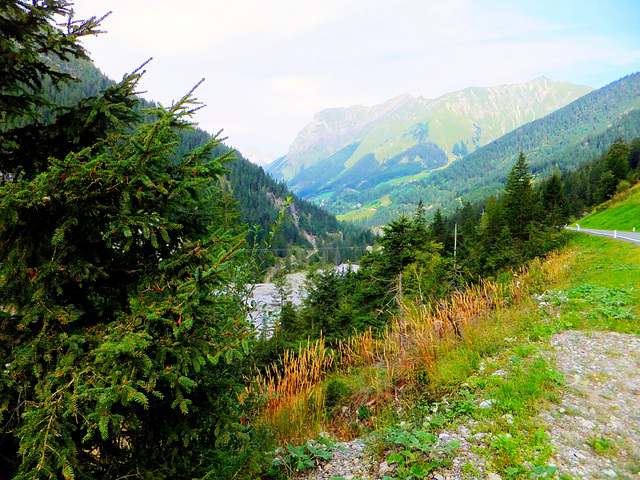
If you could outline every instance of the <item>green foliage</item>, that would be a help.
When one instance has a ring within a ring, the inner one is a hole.
[[[3,35],[0,57],[3,73],[0,77],[0,116],[3,126],[21,116],[31,116],[35,114],[35,108],[51,104],[43,94],[43,86],[48,80],[55,86],[72,81],[72,77],[57,66],[74,58],[87,58],[84,50],[78,42],[82,37],[99,33],[99,24],[102,19],[74,20],[70,15],[72,3],[67,1],[49,0],[36,0],[32,2],[3,2],[0,11],[0,29]],[[55,15],[59,21],[57,26],[52,21]],[[64,30],[58,27],[65,25]]]
[[[514,355],[511,359],[512,365],[512,371],[508,378],[496,377],[491,379],[488,391],[490,396],[496,400],[495,404],[497,409],[502,412],[520,416],[533,413],[541,400],[551,400],[555,399],[554,389],[565,382],[562,376],[549,367],[545,359],[537,358],[530,362],[527,369],[521,368],[522,360]]]
[[[272,453],[275,457],[271,463],[270,475],[275,476],[280,472],[284,472],[288,475],[294,474],[306,469],[314,468],[321,461],[331,460],[333,456],[332,452],[337,448],[335,444],[325,437],[320,437],[318,441],[312,440],[308,441],[306,445],[296,446],[287,443],[286,451],[282,446],[278,448]]]
[[[533,191],[531,184],[531,174],[529,170],[524,152],[520,152],[518,159],[511,170],[505,188],[505,192],[503,200],[503,206],[505,222],[514,238],[523,241],[526,239],[526,227],[532,221],[534,212]]]
[[[0,397],[2,468],[6,477],[25,478],[152,478],[234,477],[251,474],[258,463],[256,455],[262,447],[255,428],[249,423],[252,400],[238,401],[252,333],[244,318],[242,292],[232,285],[244,285],[242,250],[244,234],[227,214],[222,216],[216,182],[225,172],[223,165],[231,159],[228,153],[213,159],[211,154],[221,143],[217,137],[190,151],[178,152],[179,132],[192,128],[190,118],[199,107],[191,92],[166,110],[157,106],[144,112],[149,123],[136,123],[134,91],[141,74],[136,71],[103,92],[54,111],[48,123],[40,119],[4,131],[0,162],[3,178],[0,193],[0,357],[6,370],[0,379]],[[40,15],[36,30],[22,30],[21,55],[34,56],[30,46],[34,36],[62,60],[79,49],[65,46],[79,37],[54,32],[47,26],[51,15],[68,12],[69,2],[49,2],[51,9],[35,3],[21,12]],[[40,95],[38,80],[28,81],[35,95]],[[43,73],[36,64],[34,78]],[[26,96],[25,105],[38,103]],[[15,47],[3,41],[1,49]]]
[[[605,437],[601,436],[600,437],[592,439],[588,441],[589,446],[591,446],[596,453],[600,455],[608,455],[615,454],[616,450],[615,442]]]
[[[337,406],[347,397],[353,392],[351,390],[345,381],[338,378],[332,377],[327,383],[325,391],[325,406],[329,412],[333,407]]]
[[[611,288],[602,286],[597,286],[590,284],[583,284],[567,292],[568,299],[586,302],[591,305],[589,316],[593,318],[598,318],[631,320],[636,318],[632,304],[630,292],[626,288],[616,287]]]
[[[594,199],[596,203],[600,203],[604,202],[608,200],[615,194],[617,187],[618,181],[612,171],[606,170],[602,175],[598,184],[598,187]]]
[[[559,230],[567,223],[568,217],[568,204],[564,193],[562,180],[559,172],[556,170],[542,186],[542,210],[544,219],[543,223],[548,226],[553,228]]]
[[[625,179],[629,170],[629,163],[628,158],[630,151],[628,144],[620,137],[608,150],[605,157],[605,163],[604,165],[605,171],[610,171],[617,182]]]
[[[637,169],[640,162],[640,136],[639,138],[635,138],[630,142],[629,147],[629,154],[628,158],[629,170],[633,170]]]
[[[421,429],[414,428],[390,427],[383,436],[385,443],[392,451],[387,460],[389,464],[398,464],[395,473],[396,477],[408,480],[416,478],[426,478],[434,469],[451,466],[451,458],[455,455],[455,451],[459,446],[458,442],[440,442],[433,434]]]

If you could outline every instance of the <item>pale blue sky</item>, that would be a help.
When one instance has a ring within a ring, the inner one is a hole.
[[[198,90],[198,97],[209,106],[196,116],[201,127],[213,133],[224,127],[228,144],[249,155],[253,150],[283,156],[299,131],[323,108],[360,104],[374,105],[404,93],[432,98],[471,86],[488,86],[523,82],[541,76],[598,88],[640,69],[640,2],[636,0],[322,0],[180,0],[77,0],[74,5],[79,18],[113,12],[103,25],[109,33],[84,41],[97,66],[111,78],[118,79],[150,57],[154,57],[141,86],[149,92],[145,97],[167,104],[183,95],[204,76],[207,82]]]

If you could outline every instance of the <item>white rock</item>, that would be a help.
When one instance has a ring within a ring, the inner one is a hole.
[[[492,406],[496,401],[493,399],[489,399],[484,401],[479,404],[479,408],[484,409],[490,409]]]
[[[392,471],[393,469],[393,467],[389,466],[389,464],[385,461],[384,461],[379,465],[378,470],[380,475],[383,475]]]
[[[512,414],[504,414],[501,418],[507,421],[507,423],[512,424],[514,423],[514,418]]]

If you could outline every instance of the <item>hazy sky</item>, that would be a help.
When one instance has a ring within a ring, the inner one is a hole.
[[[253,150],[281,156],[316,112],[329,107],[378,104],[403,93],[432,98],[471,86],[488,86],[523,82],[542,76],[598,88],[640,69],[640,1],[634,0],[232,0],[78,0],[74,3],[78,19],[114,11],[102,24],[107,33],[83,42],[97,65],[108,76],[117,80],[153,56],[141,85],[148,99],[169,105],[189,91],[203,77],[207,79],[196,94],[208,106],[196,116],[201,128],[213,133],[223,128],[229,144],[248,156]]]

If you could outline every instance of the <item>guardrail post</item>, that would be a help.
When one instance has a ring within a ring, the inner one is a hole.
[[[614,234],[613,238],[617,238],[617,230],[614,230]]]

